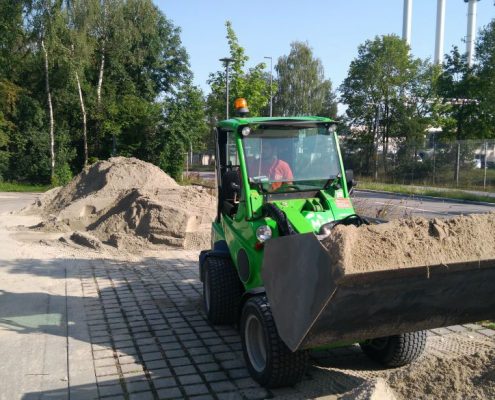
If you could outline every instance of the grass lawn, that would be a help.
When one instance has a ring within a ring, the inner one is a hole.
[[[20,183],[4,182],[0,182],[0,192],[45,192],[52,187],[49,185],[37,185]]]
[[[490,329],[494,329],[495,331],[495,322],[491,321],[484,321],[480,323],[482,324],[481,325],[485,327]]]
[[[460,200],[480,201],[483,202],[495,203],[495,197],[485,196],[454,189],[440,189],[396,184],[389,184],[362,180],[358,180],[357,190],[362,189],[366,189],[391,192],[412,195],[418,195],[438,197]]]

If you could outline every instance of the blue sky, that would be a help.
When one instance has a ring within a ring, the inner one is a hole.
[[[337,88],[346,76],[350,62],[356,57],[358,45],[377,35],[396,33],[402,35],[403,0],[263,0],[228,0],[155,0],[155,4],[182,30],[181,39],[190,56],[190,61],[196,82],[207,94],[208,88],[206,82],[209,73],[222,68],[218,59],[229,55],[224,22],[230,19],[240,42],[249,57],[248,66],[264,61],[263,56],[272,56],[275,64],[278,57],[289,53],[291,41],[307,41],[313,49],[315,55],[322,60],[326,75]],[[413,0],[412,47],[414,56],[425,58],[433,56],[435,42],[436,0]],[[446,0],[445,52],[449,51],[454,44],[465,50],[465,43],[461,41],[466,36],[467,20],[467,4],[462,0]],[[478,4],[478,29],[495,17],[495,8],[493,0],[480,0]]]

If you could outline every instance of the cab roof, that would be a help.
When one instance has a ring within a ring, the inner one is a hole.
[[[219,121],[217,127],[235,130],[240,126],[252,124],[284,122],[286,124],[292,122],[296,125],[299,123],[305,122],[324,123],[335,122],[334,120],[324,117],[309,116],[305,117],[263,117],[241,118],[233,118],[226,120]]]

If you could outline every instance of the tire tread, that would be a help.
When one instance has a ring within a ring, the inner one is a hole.
[[[216,325],[222,325],[233,324],[237,321],[238,309],[242,293],[241,283],[236,270],[233,264],[228,258],[216,257],[208,257],[205,263],[205,267],[208,271],[204,279],[210,279],[210,310],[207,314],[209,321]]]
[[[253,303],[262,315],[268,339],[268,347],[270,350],[270,354],[267,367],[268,371],[261,376],[257,376],[256,371],[252,376],[262,385],[269,388],[274,388],[286,386],[291,386],[300,381],[304,376],[307,366],[309,355],[308,350],[300,350],[293,353],[280,338],[266,296],[255,296],[247,301]],[[246,361],[249,366],[249,360],[245,348],[244,350]]]

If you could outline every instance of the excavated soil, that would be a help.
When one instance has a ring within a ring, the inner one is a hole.
[[[169,176],[156,166],[134,158],[116,157],[105,161],[97,162],[83,171],[66,186],[53,189],[46,193],[33,205],[21,212],[25,214],[41,214],[45,220],[31,229],[43,231],[67,233],[77,231],[75,235],[69,236],[73,242],[97,249],[101,248],[96,241],[127,251],[136,252],[155,245],[177,248],[194,249],[205,248],[209,246],[211,225],[215,212],[215,199],[204,188],[180,186]]]
[[[417,362],[392,373],[388,379],[388,385],[401,399],[449,399],[456,400],[471,399],[482,400],[495,398],[495,350],[481,352],[452,359],[429,356],[424,357]]]
[[[495,258],[495,213],[461,216],[449,219],[438,219],[428,220],[423,218],[401,219],[378,225],[364,225],[360,227],[339,225],[335,227],[330,236],[323,241],[328,250],[333,262],[347,274],[391,269],[410,268],[422,266],[443,265],[464,261],[476,261]]]

